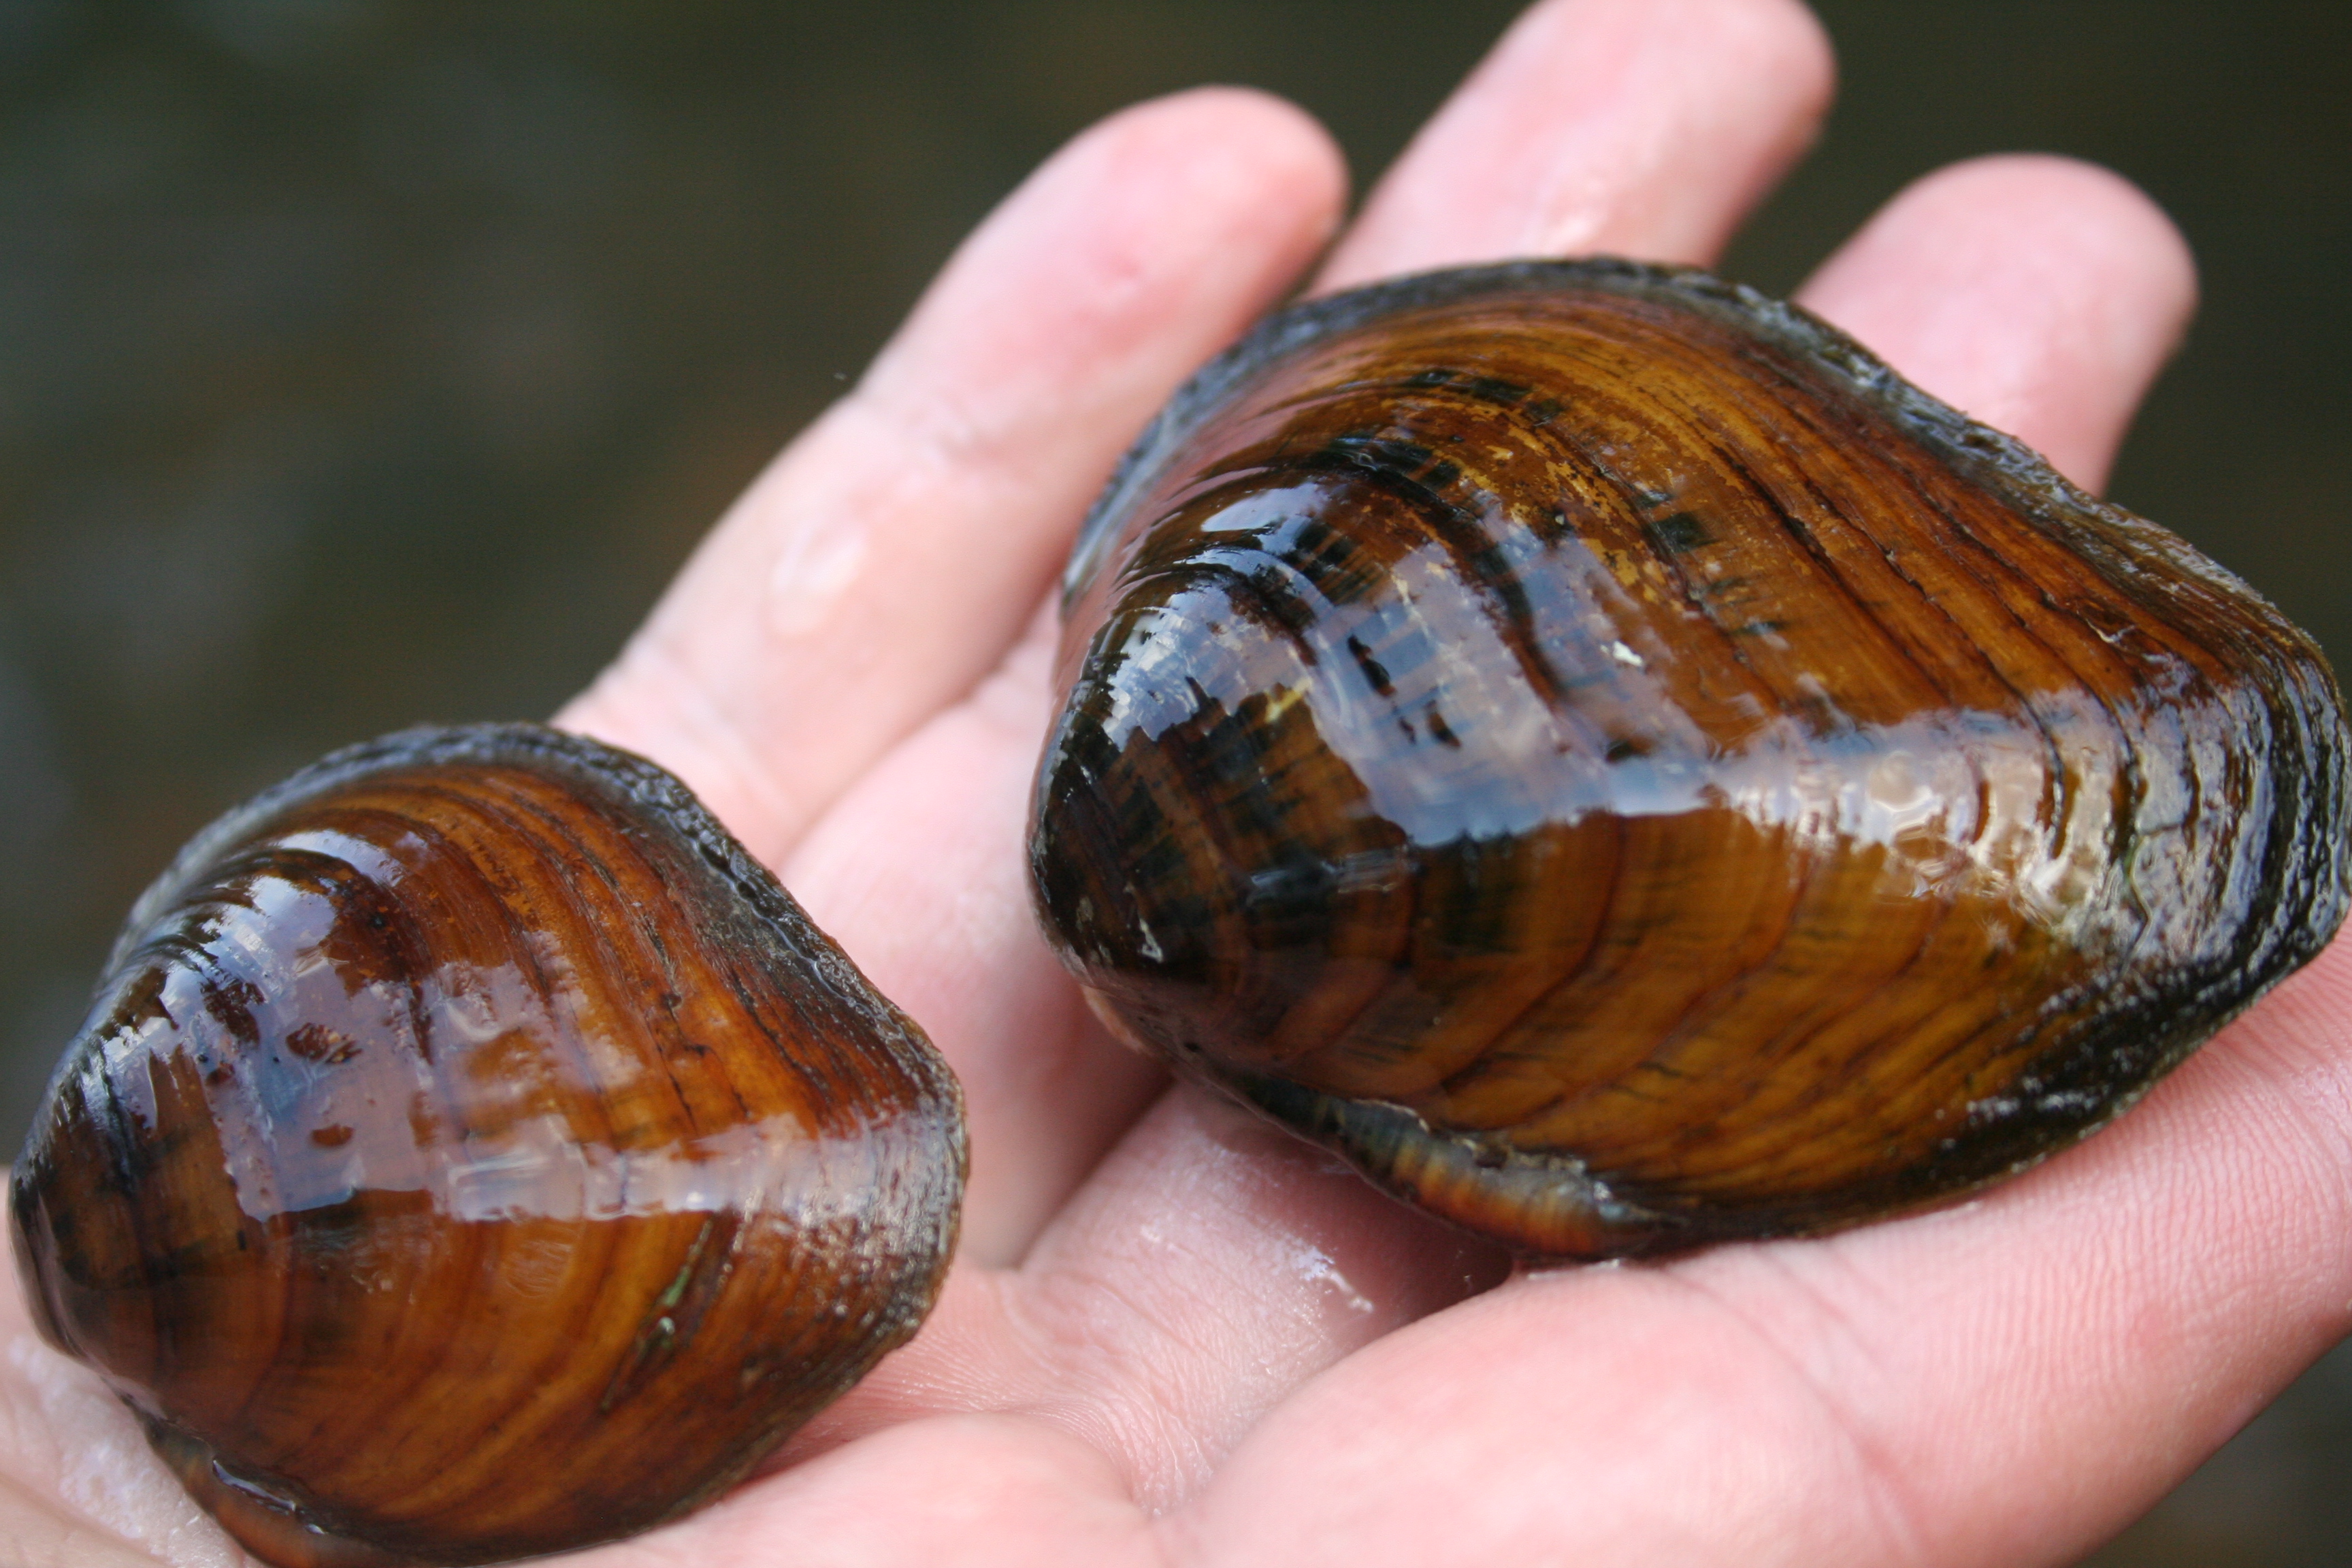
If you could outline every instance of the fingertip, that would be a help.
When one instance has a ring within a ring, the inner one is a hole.
[[[1114,184],[1124,175],[1144,178],[1179,170],[1196,198],[1230,201],[1247,208],[1295,215],[1298,227],[1318,226],[1325,239],[1336,226],[1349,196],[1346,155],[1329,132],[1309,112],[1276,94],[1244,86],[1212,84],[1181,90],[1127,107],[1080,132],[1034,178],[1041,185],[1066,161],[1078,164],[1098,157],[1110,166]]]
[[[1835,44],[1822,20],[1803,0],[1679,0],[1675,7],[1682,35],[1693,47],[1706,47],[1738,63],[1746,81],[1729,108],[1769,128],[1749,156],[1749,172],[1733,194],[1739,199],[1687,247],[1689,254],[1666,259],[1711,262],[1749,208],[1814,144],[1832,106],[1839,80]]]
[[[1143,101],[1110,117],[1095,129],[1113,136],[1181,143],[1192,142],[1205,132],[1230,148],[1247,153],[1267,183],[1284,186],[1304,204],[1321,209],[1334,224],[1349,195],[1346,154],[1329,131],[1310,112],[1277,94],[1238,84],[1206,84]]]
[[[2101,485],[2139,401],[2178,345],[2198,302],[2195,261],[2181,233],[2148,195],[2112,170],[2049,154],[2004,154],[1957,163],[1919,179],[1891,200],[1807,281],[1797,299],[1867,344],[1906,377],[1980,421],[2021,437],[2086,489]]]
[[[1520,16],[1381,180],[1318,285],[1336,289],[1391,273],[1517,257],[1610,252],[1672,262],[1710,260],[1742,217],[1811,142],[1832,95],[1836,69],[1829,40],[1818,19],[1797,0],[1546,0]]]
[[[1096,331],[1094,384],[1117,379],[1116,338],[1168,336],[1168,322],[1202,309],[1221,341],[1286,285],[1334,232],[1348,196],[1345,158],[1328,131],[1286,100],[1251,89],[1213,85],[1131,105],[1081,132],[1034,172],[960,250],[861,383],[859,395],[921,406],[946,365],[992,364],[1002,376],[1043,373],[1066,384],[1073,314],[1082,312]],[[1171,246],[1171,214],[1191,232],[1181,246]],[[1181,248],[1184,277],[1171,276]]]

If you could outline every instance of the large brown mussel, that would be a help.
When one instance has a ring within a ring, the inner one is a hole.
[[[197,838],[135,908],[83,1029],[58,1071],[14,1179],[15,1240],[37,1323],[48,1341],[97,1368],[199,1498],[257,1554],[279,1564],[467,1563],[550,1552],[638,1531],[716,1494],[916,1329],[933,1299],[956,1234],[965,1161],[960,1091],[944,1063],[674,777],[630,754],[533,725],[411,731],[334,755],[233,812]]]
[[[1066,584],[1065,701],[1037,778],[1030,865],[1048,932],[1102,1016],[1127,1039],[1340,1152],[1388,1188],[1528,1254],[1596,1257],[1832,1227],[1970,1190],[2092,1131],[2326,942],[2345,913],[2347,748],[2340,695],[2312,642],[2242,584],[2162,530],[2084,495],[2021,447],[1925,395],[1814,317],[1698,273],[1602,260],[1436,273],[1304,304],[1272,319],[1183,390],[1136,447],[1087,522]]]

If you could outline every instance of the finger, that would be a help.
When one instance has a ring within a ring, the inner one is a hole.
[[[1155,1512],[1175,1507],[1202,1483],[1261,1416],[1307,1379],[1381,1336],[1502,1279],[1508,1265],[1497,1251],[1394,1204],[1326,1155],[1224,1102],[1182,1090],[1162,1099],[1055,1220],[1017,1272],[994,1276],[961,1269],[922,1333],[814,1425],[787,1457],[795,1460],[903,1421],[942,1411],[983,1411],[1028,1418],[1080,1440],[1117,1473],[1122,1493]]]
[[[1048,1414],[1067,1404],[1081,1414],[1073,1429],[1116,1459],[1134,1497],[1155,1513],[1178,1506],[1222,1466],[1256,1422],[1309,1379],[1384,1335],[1503,1279],[1508,1264],[1497,1250],[1412,1211],[1373,1190],[1339,1162],[1221,1100],[1181,1089],[1169,1095],[1118,1148],[1034,1248],[1009,1300],[1039,1342],[1052,1346],[1050,1394],[1026,1406]]]
[[[1561,1271],[1528,1278],[1371,1347],[1258,1428],[1203,1499],[1198,1521],[1211,1553],[1244,1536],[1271,1562],[1335,1563],[1334,1531],[1365,1531],[1407,1559],[1445,1519],[1444,1549],[1462,1560],[1498,1560],[1538,1541],[1553,1558],[1591,1564],[1916,1564],[1922,1568],[2066,1563],[2142,1510],[2352,1323],[2351,1057],[2342,1020],[2352,1014],[2352,949],[2340,943],[2105,1133],[1972,1205],[1821,1240],[1723,1248],[1668,1268]]]
[[[0,1558],[12,1563],[73,1564],[77,1568],[150,1568],[155,1563],[221,1568],[241,1558],[223,1530],[201,1512],[169,1469],[151,1451],[131,1412],[91,1374],[40,1341],[30,1321],[11,1263],[0,1263],[0,1538],[9,1548]]]
[[[1025,183],[965,245],[858,385],[766,471],[703,545],[627,650],[559,721],[660,759],[682,776],[770,864],[873,758],[978,680],[1006,651],[1057,566],[1077,518],[1126,443],[1175,383],[1286,289],[1331,231],[1342,188],[1338,159],[1323,132],[1297,110],[1259,94],[1213,89],[1129,110],[1083,134]]]
[[[971,1262],[998,1266],[1018,1261],[1041,1226],[1162,1084],[1157,1067],[1110,1042],[1044,943],[1032,910],[1023,848],[1030,786],[1050,706],[1048,678],[1057,619],[1047,610],[1016,653],[968,700],[940,714],[887,757],[811,831],[781,871],[814,921],[850,952],[867,978],[923,1026],[963,1084],[971,1156],[960,1254]]]
[[[780,1474],[769,1475],[654,1534],[559,1560],[563,1568],[761,1568],[782,1563],[802,1568],[1025,1568],[1082,1564],[1088,1568],[1171,1568],[1171,1559],[1154,1540],[1153,1521],[1122,1491],[1120,1479],[1098,1454],[1046,1422],[1017,1416],[958,1415],[913,1421]]]
[[[0,1539],[7,1540],[16,1563],[26,1564],[58,1564],[64,1568],[155,1568],[157,1559],[97,1531],[59,1504],[34,1494],[20,1485],[0,1476]]]
[[[1609,252],[1660,260],[1702,262],[1715,256],[1740,218],[1810,142],[1830,97],[1834,66],[1820,24],[1795,0],[1549,0],[1527,13],[1421,132],[1380,183],[1319,278],[1319,289],[1342,289],[1385,275],[1514,257]]]
[[[1964,163],[1923,178],[1899,195],[1809,279],[1797,299],[1872,348],[1906,377],[1982,422],[2021,438],[2086,489],[2100,488],[2137,404],[2178,343],[2197,302],[2193,258],[2169,219],[2133,185],[2101,168],[2050,156],[2010,156]]]

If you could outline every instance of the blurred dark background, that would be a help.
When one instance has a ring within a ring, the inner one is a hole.
[[[543,0],[474,8],[409,0],[0,0],[0,1135],[13,1148],[123,908],[185,835],[237,797],[331,746],[417,721],[545,715],[593,675],[734,491],[865,363],[958,237],[1038,159],[1092,119],[1138,98],[1206,80],[1249,82],[1293,97],[1335,130],[1366,184],[1517,8],[1498,0],[866,0],[856,7],[758,0]],[[1733,252],[1726,269],[1779,293],[1906,180],[1955,157],[2026,148],[2101,160],[2150,190],[2185,228],[2204,269],[2205,311],[2116,470],[2113,492],[2247,575],[2340,655],[2352,646],[2352,7],[2331,4],[2054,0],[1822,0],[1847,85],[1821,147]],[[2326,1362],[2168,1501],[2095,1561],[2101,1568],[2352,1563],[2352,1357]]]

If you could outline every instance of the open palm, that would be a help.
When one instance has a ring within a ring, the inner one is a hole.
[[[623,658],[558,721],[648,754],[683,775],[953,1061],[970,1097],[973,1168],[962,1255],[924,1332],[727,1500],[666,1530],[566,1561],[589,1563],[1136,1563],[2024,1564],[2065,1563],[2134,1515],[2347,1329],[2352,1293],[2352,960],[2341,944],[2229,1030],[2113,1130],[1976,1202],[1823,1239],[1732,1246],[1658,1265],[1527,1270],[1387,1201],[1318,1152],[1161,1078],[1108,1041],[1045,949],[1031,915],[1019,848],[1026,794],[1051,701],[1049,587],[1081,512],[1127,441],[1178,380],[1322,264],[1314,289],[1503,256],[1605,253],[1704,263],[1808,141],[1829,93],[1828,49],[1795,0],[1549,0],[1528,14],[1412,145],[1327,256],[1344,194],[1335,151],[1296,110],[1240,90],[1202,90],[1133,109],[1088,132],[1045,165],[969,241],[856,388],[790,448],[718,528]],[[2193,301],[2187,254],[2165,219],[2114,176],[2051,159],[1998,159],[1948,169],[1912,186],[1828,260],[1800,297],[1937,395],[2031,443],[2092,488]],[[0,1557],[54,1564],[230,1563],[237,1554],[147,1458],[126,1414],[31,1337],[11,1290],[0,1307]]]

